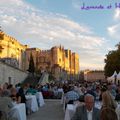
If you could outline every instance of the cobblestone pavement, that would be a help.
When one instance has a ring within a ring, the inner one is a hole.
[[[60,100],[45,100],[45,105],[44,106],[39,108],[39,111],[36,112],[31,114],[32,115],[28,115],[27,120],[64,120],[64,114],[62,106],[60,103]]]

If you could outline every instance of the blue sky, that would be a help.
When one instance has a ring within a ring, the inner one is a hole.
[[[74,52],[78,53],[80,56],[80,69],[104,69],[104,59],[109,50],[115,49],[115,45],[120,41],[120,8],[118,9],[115,8],[115,3],[120,3],[118,0],[1,0],[0,5],[0,15],[1,25],[3,30],[10,35],[14,37],[23,44],[27,44],[31,47],[36,47],[42,49],[49,49],[53,46],[58,45],[56,46],[63,45],[66,49],[70,49]],[[105,9],[100,10],[96,9],[86,10],[80,10],[84,2],[86,6],[98,6],[101,4]],[[107,10],[106,7],[111,4],[112,8]]]

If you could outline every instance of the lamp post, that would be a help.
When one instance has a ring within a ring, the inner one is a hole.
[[[114,75],[115,85],[117,81],[117,75]]]

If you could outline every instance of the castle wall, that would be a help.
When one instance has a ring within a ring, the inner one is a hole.
[[[23,81],[28,75],[29,74],[19,69],[12,67],[11,66],[4,63],[0,62],[0,84],[4,84],[6,82],[10,83],[14,85],[18,83]]]

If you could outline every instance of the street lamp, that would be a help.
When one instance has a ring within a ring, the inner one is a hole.
[[[114,75],[115,85],[117,81],[117,75]]]
[[[113,75],[114,77],[114,82],[116,85],[117,79],[117,72],[115,71]]]

